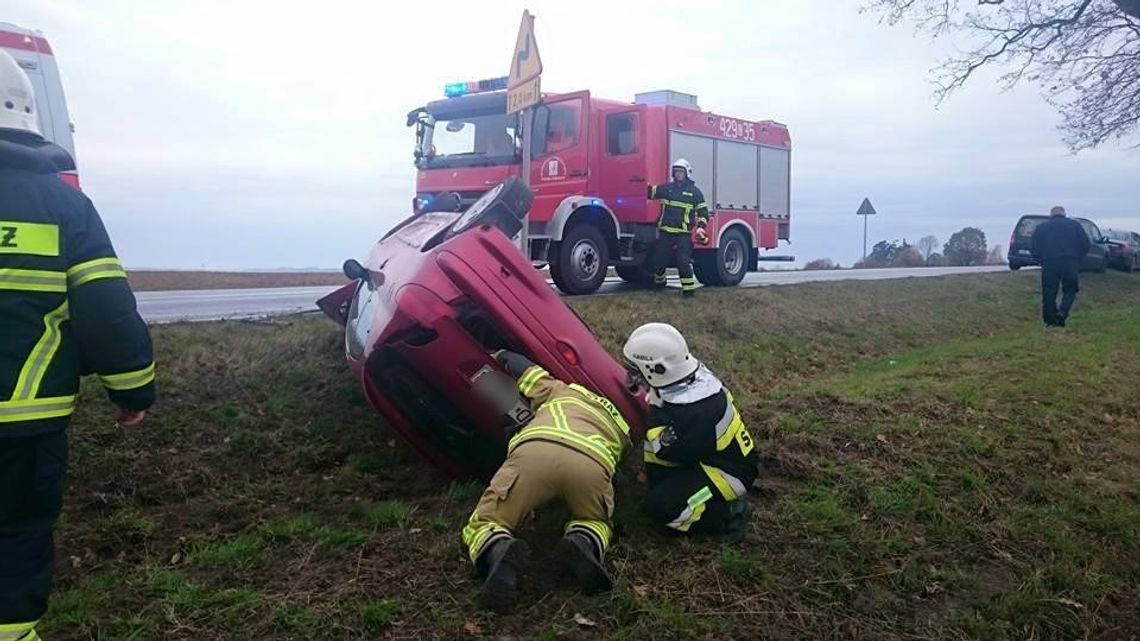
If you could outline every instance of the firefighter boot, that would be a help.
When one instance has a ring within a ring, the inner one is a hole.
[[[745,530],[750,521],[750,517],[752,513],[752,507],[746,497],[729,503],[729,515],[725,522],[724,528],[721,533],[721,539],[723,543],[734,544],[741,542],[744,536]]]
[[[504,612],[512,606],[517,594],[518,579],[529,558],[530,548],[524,540],[510,538],[505,538],[494,543],[481,555],[476,564],[477,569],[485,579],[479,594],[479,605],[496,612]]]
[[[603,566],[601,554],[595,542],[587,534],[572,531],[566,534],[559,543],[555,551],[567,571],[572,571],[580,589],[584,594],[595,594],[612,590],[612,580]]]

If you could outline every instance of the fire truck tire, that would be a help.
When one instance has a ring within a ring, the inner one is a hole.
[[[511,177],[482,195],[455,223],[452,228],[452,234],[457,234],[479,226],[490,225],[496,227],[509,237],[513,238],[522,227],[522,221],[533,201],[533,193],[516,177]]]
[[[616,274],[624,281],[642,287],[647,287],[651,285],[653,277],[651,272],[643,266],[639,265],[625,265],[615,267]]]
[[[592,294],[600,287],[606,276],[608,267],[608,248],[600,229],[590,224],[578,224],[567,231],[562,240],[551,248],[551,276],[558,288],[567,295]]]
[[[719,247],[714,250],[696,252],[694,259],[694,266],[697,277],[705,285],[720,287],[730,287],[738,285],[743,279],[747,272],[749,248],[746,236],[738,229],[729,229],[722,236]]]

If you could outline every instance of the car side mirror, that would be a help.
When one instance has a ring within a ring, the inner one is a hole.
[[[356,281],[369,279],[369,271],[355,259],[348,259],[343,264],[342,269],[345,276],[351,280]]]

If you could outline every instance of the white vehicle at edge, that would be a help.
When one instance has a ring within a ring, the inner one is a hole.
[[[12,55],[29,76],[35,90],[40,129],[45,139],[66,151],[73,164],[76,158],[73,135],[74,129],[69,116],[60,75],[51,46],[41,32],[27,29],[5,22],[0,22],[0,47]],[[78,187],[78,175],[73,166],[60,174],[64,181]]]

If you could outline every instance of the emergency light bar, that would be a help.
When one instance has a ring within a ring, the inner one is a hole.
[[[497,78],[447,84],[444,92],[446,97],[453,98],[466,95],[507,89],[507,85],[508,77],[504,76]]]

